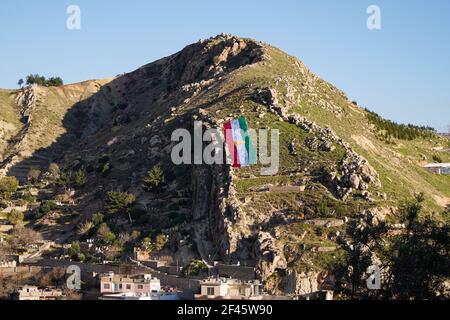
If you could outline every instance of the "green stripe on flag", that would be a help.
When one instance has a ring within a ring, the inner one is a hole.
[[[239,119],[239,124],[242,131],[242,136],[245,142],[246,149],[248,154],[248,159],[249,165],[252,165],[257,163],[257,157],[255,148],[254,148],[250,137],[248,133],[248,126],[247,121],[245,117],[241,116]]]

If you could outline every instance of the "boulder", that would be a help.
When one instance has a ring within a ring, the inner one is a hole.
[[[358,175],[357,175],[353,173],[353,174],[350,175],[349,180],[349,186],[354,189],[359,189],[361,181]]]

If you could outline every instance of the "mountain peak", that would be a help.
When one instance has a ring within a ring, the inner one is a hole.
[[[84,83],[57,88],[42,88],[43,94],[32,88],[11,92],[0,92],[0,120],[3,128],[0,170],[30,183],[54,200],[70,199],[60,215],[33,216],[31,223],[50,239],[68,243],[85,239],[75,227],[91,223],[96,212],[104,214],[105,224],[118,239],[125,234],[131,245],[120,249],[125,260],[128,247],[140,247],[145,238],[168,240],[159,253],[176,258],[183,267],[188,267],[193,259],[202,259],[212,265],[214,259],[230,263],[241,262],[254,267],[269,292],[280,294],[310,293],[310,283],[319,286],[323,274],[331,273],[329,261],[341,262],[340,257],[345,257],[353,235],[350,228],[352,222],[401,222],[395,211],[410,196],[423,191],[429,200],[426,205],[437,211],[432,198],[446,205],[449,199],[450,181],[423,170],[424,160],[433,158],[437,144],[444,146],[444,140],[429,134],[415,135],[418,140],[385,139],[389,128],[398,129],[395,125],[356,106],[338,89],[313,74],[297,59],[272,46],[254,40],[222,34],[190,45],[178,52],[109,81]],[[237,168],[224,164],[211,165],[175,164],[171,155],[176,142],[171,139],[178,128],[193,133],[194,121],[201,120],[205,127],[224,128],[224,124],[243,116],[249,128],[259,132],[278,131],[279,145],[279,170],[271,176],[262,176],[259,165]],[[117,191],[127,193],[134,202],[127,215],[113,214],[105,205]],[[155,188],[146,183],[155,172],[162,174]],[[450,155],[440,152],[443,162],[450,162]],[[112,260],[121,258],[112,251]],[[101,235],[92,233],[97,242]],[[76,191],[67,192],[68,185]],[[51,170],[56,164],[61,170]]]

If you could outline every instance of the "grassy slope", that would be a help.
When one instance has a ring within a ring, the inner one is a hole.
[[[352,146],[358,153],[367,158],[380,175],[384,192],[397,201],[401,201],[410,196],[415,192],[425,192],[430,199],[436,196],[450,198],[450,177],[434,175],[422,168],[421,154],[431,160],[433,153],[432,148],[438,145],[445,145],[449,144],[443,139],[439,138],[428,140],[419,139],[412,141],[396,141],[396,145],[389,145],[376,139],[372,129],[367,121],[365,111],[355,106],[341,93],[327,83],[318,78],[310,81],[316,95],[300,92],[300,102],[294,106],[293,110],[322,126],[329,126],[342,138]],[[272,59],[270,65],[263,68],[269,68],[271,73],[265,72],[267,74],[273,74],[276,78],[276,73],[292,74],[291,84],[300,87],[302,82],[309,80],[294,74],[293,59],[275,48],[269,47],[268,51]],[[320,98],[328,101],[341,110],[340,115],[319,106]],[[440,154],[444,161],[449,161],[450,154]],[[430,207],[437,208],[434,202],[429,201]],[[278,90],[283,92],[284,86],[280,85]]]
[[[345,203],[335,199],[325,187],[312,181],[309,174],[291,174],[296,168],[308,166],[311,172],[314,166],[337,163],[343,156],[343,149],[338,147],[334,152],[311,152],[304,145],[305,140],[312,135],[288,123],[280,122],[274,115],[268,114],[261,119],[255,109],[257,104],[248,99],[256,87],[274,87],[280,94],[280,101],[284,104],[289,100],[293,112],[298,113],[324,127],[329,126],[359,153],[366,158],[379,174],[383,185],[382,191],[387,193],[393,204],[398,204],[418,191],[424,191],[428,196],[428,206],[434,210],[438,207],[432,196],[450,197],[450,177],[433,175],[422,168],[422,154],[430,160],[433,154],[431,148],[446,142],[442,139],[406,141],[396,141],[396,145],[389,145],[377,140],[363,110],[353,104],[337,89],[307,72],[301,72],[297,66],[297,60],[270,46],[265,46],[265,54],[270,57],[270,61],[241,68],[231,73],[222,85],[203,92],[192,101],[192,108],[215,101],[207,110],[222,119],[232,114],[234,118],[241,113],[239,108],[242,106],[251,128],[268,128],[279,129],[281,133],[281,169],[279,175],[271,177],[260,177],[257,167],[235,172],[239,178],[237,182],[238,198],[251,198],[251,202],[243,201],[242,208],[248,213],[271,213],[282,210],[286,210],[300,213],[306,205],[314,209],[318,203],[325,201],[329,209],[329,217],[335,217],[334,210],[343,207],[346,215],[355,214],[368,204],[353,198]],[[44,92],[37,105],[34,117],[39,120],[30,130],[30,151],[49,146],[57,137],[65,132],[62,121],[66,113],[75,103],[88,97],[97,90],[94,81],[66,86],[59,88],[43,88]],[[333,242],[325,241],[320,228],[297,223],[286,226],[281,241],[297,246],[301,243],[313,246],[334,246]],[[150,115],[138,119],[130,125],[99,133],[92,149],[93,154],[98,145],[104,146],[112,137],[120,135],[131,135],[152,121]],[[251,188],[269,183],[279,185],[308,185],[305,193],[254,193]],[[0,120],[21,125],[13,111],[13,104],[8,92],[0,91]],[[326,267],[332,254],[317,254],[311,257],[316,266]],[[299,151],[297,156],[289,154],[288,145],[294,138],[299,144]],[[298,99],[287,99],[286,81],[298,91],[294,94]],[[129,169],[124,169],[122,175],[117,174],[113,176],[119,181],[129,177]],[[134,164],[146,164],[145,152],[138,152],[139,161]],[[126,153],[126,149],[118,150],[113,146],[110,151],[117,155]],[[130,146],[139,151],[139,139],[135,138]],[[301,241],[299,237],[306,229],[309,235]],[[332,104],[332,108],[323,107],[321,100]],[[450,155],[442,154],[443,161],[450,162]],[[336,253],[332,259],[339,259],[340,253]],[[290,261],[294,266],[299,262],[294,260]],[[122,161],[118,157],[116,167]],[[170,128],[163,129],[169,132]]]
[[[297,72],[296,59],[272,47],[266,47],[265,51],[271,61],[242,68],[236,71],[229,77],[218,95],[234,91],[233,95],[225,97],[219,105],[209,110],[221,119],[231,115],[235,117],[243,112],[249,121],[250,128],[271,128],[280,130],[281,171],[276,177],[259,177],[258,168],[238,170],[236,186],[243,210],[250,214],[272,213],[278,211],[301,213],[304,207],[308,206],[314,210],[318,203],[325,201],[329,209],[327,217],[339,217],[336,212],[338,208],[348,216],[352,216],[368,206],[398,205],[418,192],[426,192],[428,209],[440,211],[441,208],[435,200],[435,196],[447,200],[450,196],[450,177],[433,175],[421,167],[425,164],[423,156],[431,160],[433,153],[432,148],[439,145],[448,145],[447,141],[437,137],[429,140],[419,139],[412,141],[395,141],[395,145],[389,145],[377,139],[363,109],[351,103],[344,94],[329,84],[309,73]],[[276,88],[281,95],[280,101],[290,100],[291,111],[302,115],[323,127],[330,127],[359,154],[366,158],[379,174],[382,184],[382,192],[388,193],[389,201],[378,199],[375,203],[370,204],[354,199],[344,202],[337,200],[322,185],[309,181],[309,175],[290,174],[291,170],[312,163],[317,166],[324,164],[337,163],[343,156],[341,148],[333,152],[311,152],[304,146],[304,142],[310,135],[290,124],[278,121],[271,113],[260,119],[254,111],[256,104],[248,99],[256,87],[269,87]],[[300,243],[307,247],[322,246],[338,246],[330,240],[324,240],[330,231],[300,223],[276,227],[281,233],[280,241],[297,249]],[[329,253],[314,253],[307,250],[301,259],[297,257],[288,257],[288,263],[301,271],[331,269],[330,265],[343,261],[345,253],[342,249]],[[307,190],[303,193],[262,193],[252,192],[252,188],[266,184],[285,185],[301,185],[306,181]],[[302,147],[297,157],[288,153],[288,144],[295,138]],[[298,89],[295,94],[299,100],[283,98],[287,93],[286,82]],[[215,92],[208,92],[201,98],[205,101],[217,97]],[[450,158],[448,154],[439,154],[447,163]],[[329,102],[331,108],[324,107],[321,100]],[[345,232],[345,227],[335,230]],[[306,230],[308,235],[301,237]],[[261,223],[265,225],[265,221],[255,221]]]
[[[15,104],[14,100],[15,96],[14,91],[0,89],[0,133],[1,131],[0,140],[0,155],[6,147],[8,139],[9,139],[20,131],[21,127],[23,126],[19,118],[19,112],[18,108]]]
[[[51,146],[56,140],[59,137],[67,131],[65,120],[65,116],[72,107],[79,102],[90,97],[93,93],[97,92],[101,85],[105,84],[110,80],[101,80],[97,81],[90,81],[58,87],[39,87],[37,90],[37,99],[35,108],[33,111],[33,118],[32,125],[29,127],[26,139],[25,150],[21,150],[23,155],[31,155],[37,150]]]

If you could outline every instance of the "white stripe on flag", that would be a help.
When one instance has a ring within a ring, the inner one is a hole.
[[[238,120],[232,120],[231,125],[232,123],[232,131],[234,143],[236,144],[238,156],[239,156],[239,162],[242,167],[248,166],[249,165],[248,156],[245,144],[245,142],[242,135],[240,125]]]

